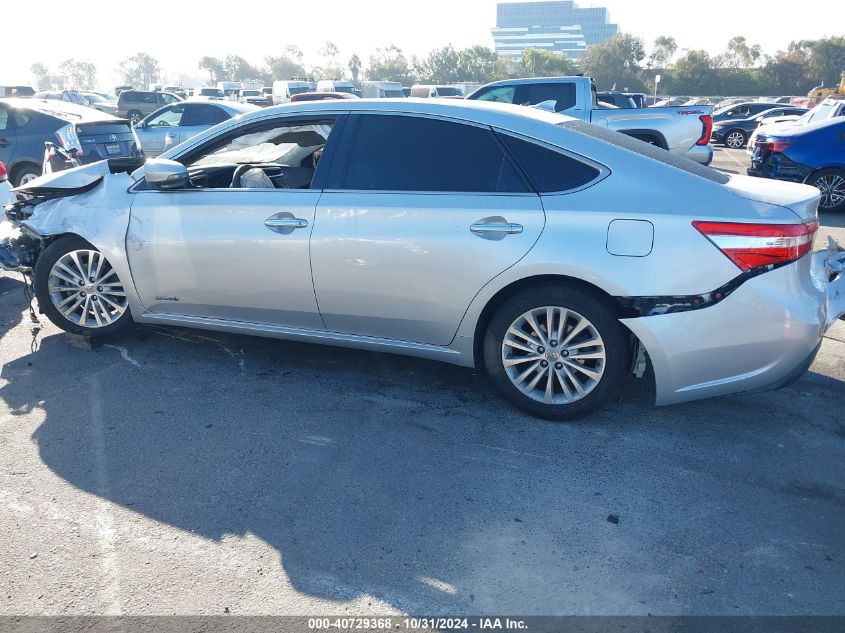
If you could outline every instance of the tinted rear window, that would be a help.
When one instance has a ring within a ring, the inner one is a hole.
[[[498,142],[491,130],[459,123],[419,117],[392,115],[361,115],[358,121],[352,146],[349,155],[343,188],[355,190],[462,192],[528,192],[528,188]]]
[[[599,176],[600,172],[594,167],[542,146],[505,134],[499,135],[517,162],[522,168],[538,192],[545,193],[568,191],[585,185]]]
[[[574,131],[597,139],[681,170],[721,184],[729,182],[730,178],[725,174],[709,167],[702,165],[684,157],[626,135],[595,125],[578,120],[573,120],[557,124]]]
[[[516,101],[521,104],[527,104],[534,105],[548,101],[555,101],[555,111],[561,111],[575,106],[575,87],[574,83],[555,82],[550,83],[529,83],[521,85],[517,89]]]

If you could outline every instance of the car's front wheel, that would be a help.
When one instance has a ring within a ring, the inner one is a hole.
[[[34,272],[35,292],[40,308],[55,325],[66,331],[92,337],[101,337],[114,334],[130,326],[132,322],[124,284],[106,257],[89,243],[78,236],[67,236],[59,239],[46,248],[37,261]]]
[[[507,399],[518,408],[532,415],[555,420],[573,419],[593,412],[604,406],[615,394],[623,381],[628,361],[626,340],[610,303],[597,294],[579,287],[562,285],[544,285],[527,289],[506,300],[496,311],[489,323],[484,340],[484,360],[490,378]]]
[[[747,137],[744,131],[736,129],[728,132],[725,136],[725,146],[732,149],[740,149],[746,145]]]
[[[840,211],[845,210],[845,171],[837,169],[826,169],[815,173],[805,182],[818,188],[821,193],[821,198],[819,204],[820,211]]]

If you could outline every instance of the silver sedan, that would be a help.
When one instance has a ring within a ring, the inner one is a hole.
[[[134,128],[146,156],[154,157],[205,130],[220,123],[242,114],[256,110],[257,106],[235,102],[211,102],[207,100],[183,101],[160,108],[139,122]]]
[[[136,322],[201,328],[405,354],[483,368],[507,400],[533,415],[566,420],[596,410],[613,398],[628,373],[641,377],[651,365],[658,405],[781,386],[801,375],[812,361],[827,327],[845,311],[845,282],[839,277],[845,258],[837,249],[811,254],[817,223],[818,190],[807,186],[723,174],[615,132],[543,110],[477,102],[425,100],[336,100],[279,106],[253,112],[200,134],[129,174],[103,162],[35,180],[23,188],[32,196],[9,209],[29,242],[6,247],[4,259],[32,269],[38,303],[53,322],[68,331],[91,336],[113,335]]]

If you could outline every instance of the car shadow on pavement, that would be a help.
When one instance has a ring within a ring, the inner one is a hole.
[[[331,600],[348,600],[365,594],[410,612],[631,613],[670,609],[730,612],[729,603],[764,612],[769,589],[745,577],[753,571],[763,582],[780,560],[735,573],[735,588],[697,605],[710,574],[724,584],[725,568],[691,562],[717,534],[726,542],[793,537],[808,508],[788,490],[793,478],[804,481],[803,494],[816,482],[818,503],[842,504],[841,490],[816,469],[819,459],[790,465],[791,473],[747,473],[745,467],[769,464],[791,433],[797,409],[782,408],[795,393],[773,403],[760,395],[659,409],[650,406],[648,389],[632,382],[620,403],[578,424],[555,424],[523,416],[500,400],[481,372],[428,361],[351,350],[180,329],[144,328],[91,351],[70,348],[61,335],[47,336],[38,351],[5,363],[0,396],[15,413],[43,409],[45,419],[33,434],[41,459],[54,473],[76,487],[162,523],[214,540],[252,534],[274,547],[295,590]],[[813,543],[833,543],[840,528],[820,522],[803,528],[799,537]],[[841,412],[845,397],[840,383],[821,385]],[[707,556],[731,564],[741,553],[715,547]],[[825,418],[813,432],[825,435],[842,427]],[[733,492],[757,479],[755,496]]]

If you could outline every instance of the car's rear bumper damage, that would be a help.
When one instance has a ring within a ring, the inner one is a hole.
[[[640,340],[648,352],[654,371],[657,388],[656,403],[661,405],[744,392],[779,388],[797,379],[812,363],[826,329],[845,314],[845,253],[832,239],[829,247],[797,262],[747,280],[723,300],[703,310],[692,310],[621,320]]]

